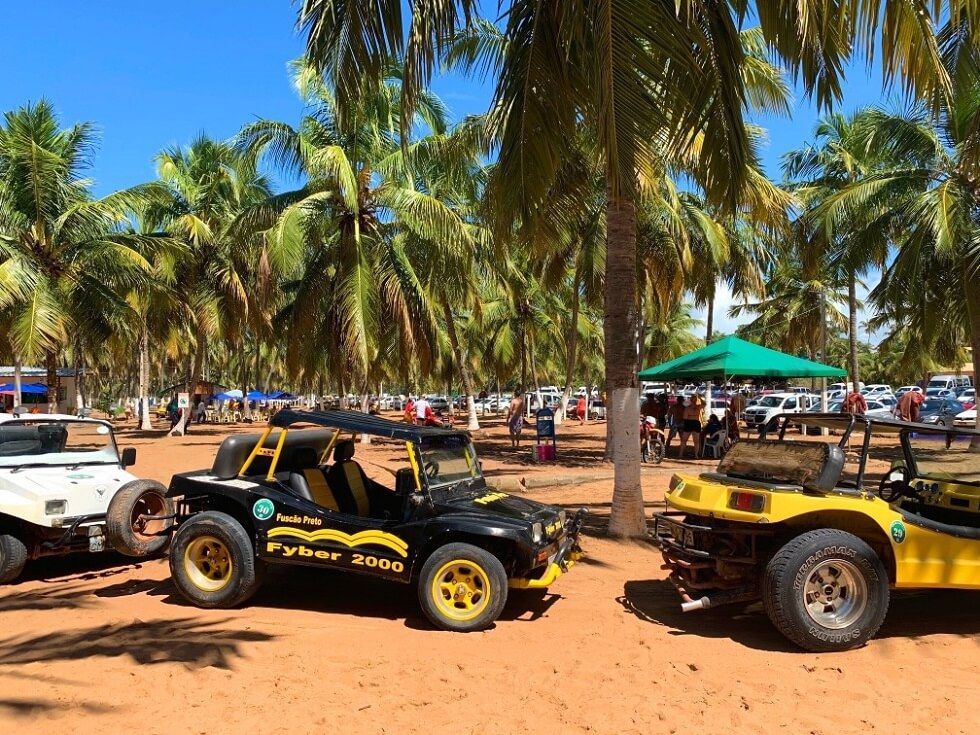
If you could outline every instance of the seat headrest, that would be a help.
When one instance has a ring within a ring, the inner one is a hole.
[[[355,445],[353,441],[349,440],[342,440],[337,443],[333,451],[333,458],[336,463],[344,462],[353,459],[355,452]]]
[[[290,465],[294,469],[305,469],[317,467],[319,463],[319,455],[313,446],[303,445],[295,449],[292,456]]]

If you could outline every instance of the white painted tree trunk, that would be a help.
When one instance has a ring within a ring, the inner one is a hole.
[[[476,402],[474,396],[471,394],[467,396],[468,414],[468,430],[473,431],[479,430],[480,427],[476,409]]]
[[[614,430],[612,434],[612,455],[614,466],[613,504],[619,511],[618,521],[622,528],[630,529],[631,533],[622,535],[636,535],[635,529],[645,529],[646,522],[641,487],[641,465],[639,431],[639,390],[635,387],[614,388],[607,404],[608,418],[607,427]]]
[[[22,395],[22,362],[19,356],[15,356],[14,365],[14,406],[15,408],[21,405],[23,400]]]
[[[149,361],[148,330],[144,324],[141,333],[139,355],[139,395],[141,419],[139,429],[146,431],[152,430],[152,425],[149,413]]]
[[[361,396],[361,412],[368,413],[369,409],[369,394],[365,391]],[[371,435],[367,433],[363,433],[360,437],[360,442],[363,444],[371,444]]]

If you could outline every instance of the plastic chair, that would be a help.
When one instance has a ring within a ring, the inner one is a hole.
[[[713,458],[720,459],[724,453],[728,436],[727,429],[720,429],[709,437],[704,440],[704,450],[711,450]]]

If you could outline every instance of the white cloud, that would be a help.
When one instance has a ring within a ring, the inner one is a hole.
[[[736,299],[727,283],[719,282],[716,287],[716,291],[714,307],[714,322],[713,327],[714,331],[733,334],[738,326],[748,323],[753,319],[752,315],[742,315],[738,317],[729,317],[729,310],[732,306],[742,301]],[[692,310],[693,315],[704,323],[706,322],[706,309],[701,308]],[[699,330],[703,333],[704,329]]]

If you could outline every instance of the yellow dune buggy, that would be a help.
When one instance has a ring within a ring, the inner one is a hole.
[[[673,476],[666,497],[667,511],[653,516],[653,534],[686,611],[761,600],[773,624],[792,642],[810,651],[840,651],[860,646],[874,636],[886,616],[891,588],[941,588],[980,589],[980,448],[980,431],[834,414],[811,414],[777,417],[778,439],[736,442],[713,473]],[[832,437],[786,439],[789,423],[830,430]]]

